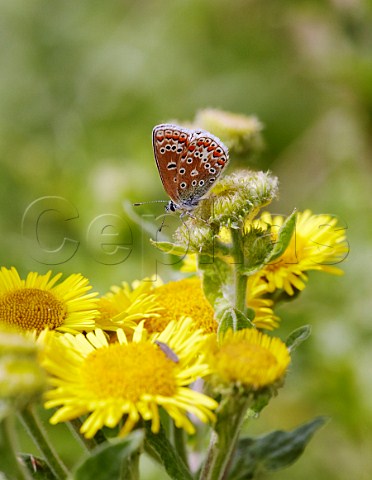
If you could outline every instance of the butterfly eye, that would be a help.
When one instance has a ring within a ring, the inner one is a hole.
[[[160,148],[160,153],[163,154],[165,153],[165,148],[163,147]]]
[[[200,180],[199,182],[199,186],[203,186],[205,184],[204,180]]]
[[[215,180],[214,176],[213,178],[212,176],[209,180],[210,183],[213,183]]]
[[[172,149],[172,151],[176,151],[177,147],[175,144],[171,147]]]
[[[187,160],[187,163],[190,164],[194,161],[193,160],[190,156]]]
[[[183,147],[180,147],[177,149],[177,153],[181,153],[183,149],[181,148]]]
[[[180,168],[179,171],[179,172],[182,176],[186,171],[185,168]]]
[[[196,186],[197,184],[197,180],[193,180],[192,182],[192,186]]]
[[[183,181],[180,185],[181,188],[184,189],[186,188],[187,184],[184,182]]]
[[[215,174],[216,172],[217,171],[213,168],[210,168],[209,171],[211,174]]]
[[[212,166],[208,163],[206,163],[204,166],[205,169],[208,169]]]

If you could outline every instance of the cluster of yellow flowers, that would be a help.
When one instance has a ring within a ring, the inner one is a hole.
[[[21,279],[16,269],[3,267],[0,271],[0,322],[10,327],[33,332],[42,348],[41,363],[47,374],[50,388],[45,394],[45,408],[58,407],[50,421],[54,424],[87,415],[80,431],[89,439],[103,427],[121,427],[120,434],[124,435],[142,420],[151,422],[152,431],[156,433],[160,427],[159,410],[160,406],[173,418],[175,425],[191,433],[196,431],[187,414],[191,414],[203,422],[214,421],[218,401],[191,387],[197,378],[203,378],[212,384],[235,385],[253,392],[282,381],[290,362],[289,349],[279,338],[271,337],[261,330],[273,330],[279,323],[270,294],[279,289],[291,295],[305,287],[309,270],[322,270],[336,275],[342,272],[334,265],[342,260],[347,252],[344,230],[336,227],[336,220],[324,215],[316,216],[306,211],[299,215],[295,234],[283,255],[272,264],[266,266],[249,278],[247,304],[255,311],[254,328],[228,333],[217,343],[217,325],[213,309],[205,297],[200,278],[193,273],[191,277],[163,284],[153,278],[112,287],[108,293],[100,297],[91,291],[89,281],[80,274],[74,274],[60,282],[61,275],[29,273],[25,279]],[[257,222],[271,226],[270,233],[274,239],[284,219],[264,214]],[[192,258],[188,258],[185,270],[191,272],[193,268]]]

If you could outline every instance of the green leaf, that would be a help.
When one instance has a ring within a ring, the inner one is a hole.
[[[293,331],[288,337],[285,342],[290,351],[294,351],[297,347],[309,337],[311,333],[311,327],[310,325],[307,325],[300,327]]]
[[[146,422],[146,436],[145,440],[147,449],[155,451],[162,463],[168,475],[175,480],[192,480],[192,476],[189,470],[168,439],[163,428],[155,435],[151,430],[151,426]]]
[[[186,247],[169,242],[164,241],[160,242],[157,242],[151,239],[150,238],[150,243],[154,246],[160,250],[165,253],[174,255],[179,256],[184,256],[188,253],[188,249]]]
[[[92,451],[91,455],[80,464],[75,470],[71,478],[74,480],[90,480],[93,478],[96,480],[110,480],[115,479],[120,480],[127,480],[130,469],[130,456],[139,449],[143,441],[143,432],[138,430],[133,432],[122,439],[117,439],[101,445]]]
[[[288,246],[295,231],[296,225],[297,215],[295,210],[285,221],[281,227],[278,233],[278,237],[271,251],[270,255],[266,258],[265,263],[270,263],[274,261],[283,255]]]
[[[289,432],[281,431],[275,431],[264,436],[255,438],[247,437],[240,439],[230,475],[228,480],[246,480],[253,479],[258,472],[267,471],[273,471],[285,468],[291,465],[300,457],[313,435],[328,419],[324,417],[318,417],[313,420]]]
[[[32,478],[36,480],[55,480],[55,476],[47,464],[42,458],[29,454],[20,454],[20,457]]]
[[[246,328],[251,328],[252,324],[249,318],[240,311],[235,308],[230,308],[225,310],[223,314],[219,323],[218,332],[218,338],[221,338],[226,332],[230,328],[236,331]]]
[[[204,293],[206,297],[216,311],[224,309],[229,305],[228,299],[229,295],[229,289],[233,283],[232,270],[230,266],[222,260],[216,257],[212,257],[205,255],[198,255],[198,268],[203,274],[202,280]]]

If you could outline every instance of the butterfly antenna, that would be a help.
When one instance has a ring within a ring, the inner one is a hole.
[[[168,203],[168,201],[166,200],[151,200],[153,201],[138,202],[131,204],[134,206],[140,206],[145,204],[160,203]]]

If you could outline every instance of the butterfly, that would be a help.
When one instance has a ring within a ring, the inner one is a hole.
[[[153,129],[153,145],[154,155],[161,180],[164,188],[170,199],[166,208],[166,212],[174,212],[178,210],[185,212],[192,212],[201,200],[209,191],[229,162],[228,149],[219,138],[204,130],[192,130],[172,124],[160,124]]]

